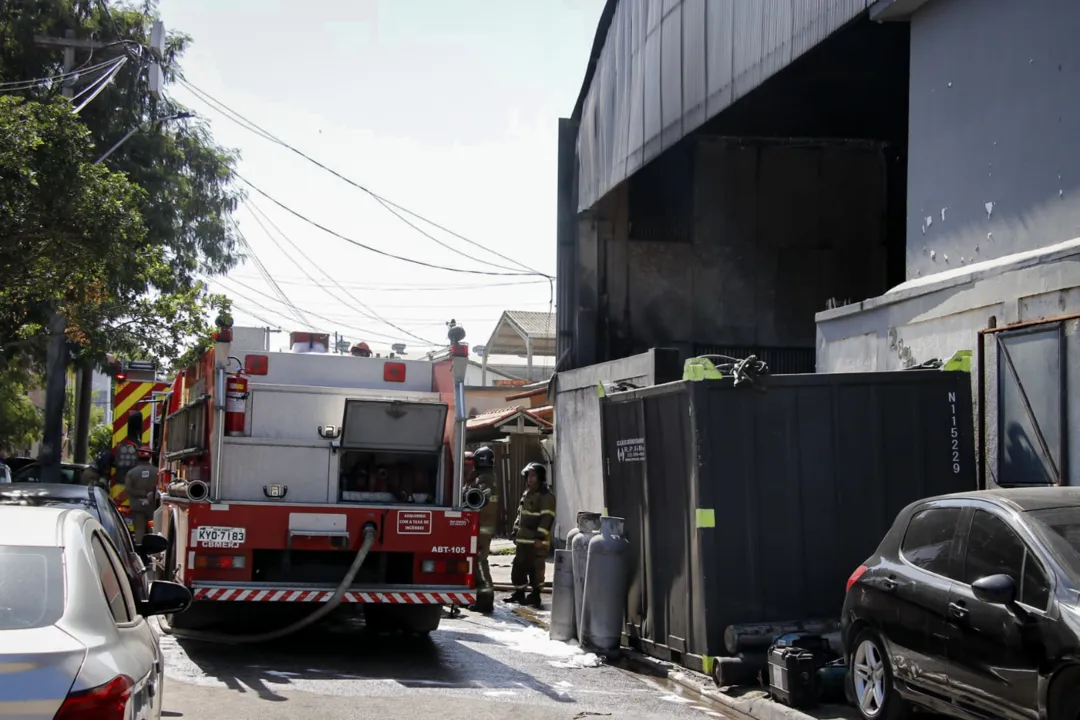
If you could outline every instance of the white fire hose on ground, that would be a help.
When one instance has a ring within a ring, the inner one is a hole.
[[[342,601],[353,582],[375,541],[377,529],[373,522],[364,526],[364,538],[361,546],[346,574],[330,599],[311,614],[288,626],[269,632],[250,635],[233,635],[222,633],[173,628],[162,618],[158,619],[163,632],[181,637],[212,642],[239,644],[262,643],[282,638],[298,631],[318,621],[334,610]]]

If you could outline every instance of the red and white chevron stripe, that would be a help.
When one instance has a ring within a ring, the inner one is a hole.
[[[205,587],[195,587],[194,600],[261,602],[327,602],[333,597],[334,591],[315,590],[311,591],[299,590]],[[472,591],[468,592],[372,592],[348,591],[341,602],[358,603],[468,605],[476,602],[476,593]]]

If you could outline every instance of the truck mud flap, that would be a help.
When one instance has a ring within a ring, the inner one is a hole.
[[[195,600],[247,602],[328,602],[333,596],[334,590],[314,590],[279,588],[253,588],[201,585],[196,583],[193,594]],[[348,591],[341,602],[348,603],[419,605],[469,605],[476,602],[475,590],[455,591],[412,589],[389,589],[382,591]]]

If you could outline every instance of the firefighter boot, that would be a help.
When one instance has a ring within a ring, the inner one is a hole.
[[[526,604],[527,599],[523,590],[518,589],[510,596],[503,598],[503,602],[515,604]]]
[[[534,609],[542,609],[542,601],[540,591],[535,591],[530,593],[523,604]]]
[[[468,606],[469,611],[478,612],[484,614],[491,614],[494,610],[494,596],[490,593],[485,593],[483,594],[479,594],[475,603]]]

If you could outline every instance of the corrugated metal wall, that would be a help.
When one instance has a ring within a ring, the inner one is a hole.
[[[667,148],[742,97],[865,10],[870,0],[619,0],[589,88],[583,101],[578,134],[578,212],[591,208],[603,195]]]

